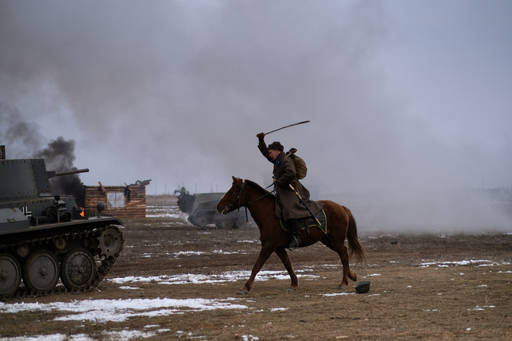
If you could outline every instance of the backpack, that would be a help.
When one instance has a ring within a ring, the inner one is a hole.
[[[296,176],[299,180],[304,178],[307,174],[307,167],[305,162],[302,158],[295,154],[297,150],[296,148],[291,148],[286,154],[286,156],[290,157],[293,161],[295,165],[296,171]]]

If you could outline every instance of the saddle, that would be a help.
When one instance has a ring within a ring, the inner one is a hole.
[[[307,217],[296,221],[298,225],[297,227],[297,231],[301,231],[308,228],[313,227],[321,228],[320,229],[324,234],[328,233],[326,213],[323,208],[316,216],[319,221],[321,225],[319,227],[316,221],[313,217]],[[291,234],[293,230],[289,228],[286,224],[287,223],[280,218],[280,225],[283,230]]]

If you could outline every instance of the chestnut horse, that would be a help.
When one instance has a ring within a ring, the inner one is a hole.
[[[219,213],[226,214],[241,207],[247,207],[260,230],[261,249],[257,260],[253,267],[249,280],[245,283],[244,288],[247,292],[251,290],[255,277],[271,254],[275,252],[279,257],[290,275],[291,281],[291,288],[295,289],[298,285],[298,281],[285,249],[289,245],[290,235],[281,228],[280,222],[274,214],[275,202],[275,196],[252,181],[234,177],[232,186],[219,202],[217,206]],[[321,200],[326,215],[328,232],[326,234],[316,227],[310,227],[306,230],[302,230],[300,247],[308,246],[320,241],[339,255],[343,268],[343,279],[339,286],[348,285],[348,278],[354,281],[358,280],[355,273],[349,270],[349,256],[344,242],[346,237],[351,250],[360,260],[365,260],[365,252],[358,240],[356,222],[349,209],[332,201]]]

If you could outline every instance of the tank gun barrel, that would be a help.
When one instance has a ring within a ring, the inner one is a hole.
[[[87,172],[89,172],[89,169],[87,168],[83,169],[80,169],[65,171],[58,172],[54,171],[49,171],[47,172],[48,178],[52,178],[52,177],[69,175]]]

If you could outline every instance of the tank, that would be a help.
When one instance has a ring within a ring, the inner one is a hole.
[[[181,211],[189,214],[188,221],[194,225],[202,227],[213,224],[220,228],[237,228],[247,223],[247,220],[244,212],[236,210],[225,215],[218,213],[216,206],[225,193],[204,193],[190,194],[183,186],[181,189],[174,191],[178,198],[178,205]]]
[[[0,160],[0,297],[25,296],[40,296],[59,291],[86,291],[95,288],[111,268],[123,248],[122,222],[116,218],[103,216],[86,217],[82,208],[77,206],[75,198],[69,195],[55,195],[49,178],[66,176],[89,171],[87,168],[62,172],[47,171],[44,159],[18,159]]]

